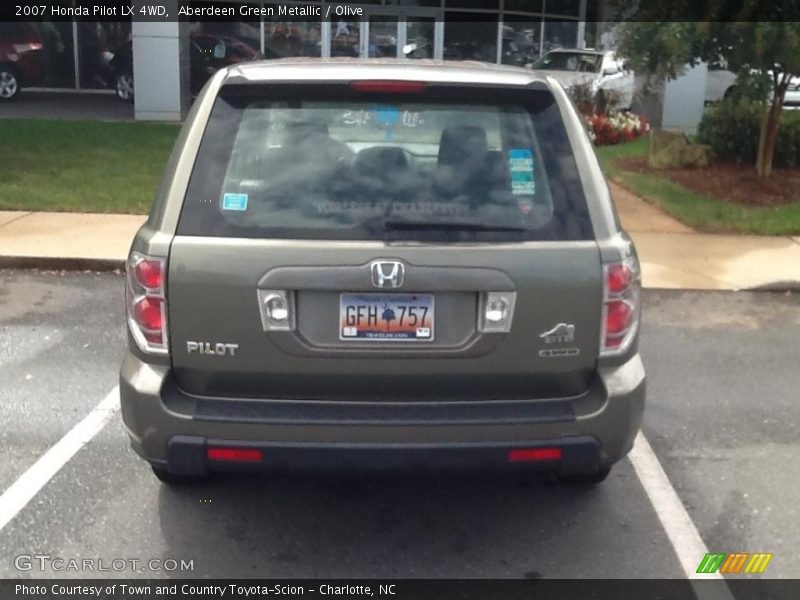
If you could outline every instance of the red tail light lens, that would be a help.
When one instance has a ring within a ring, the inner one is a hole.
[[[142,258],[134,267],[134,275],[138,283],[143,287],[153,291],[160,291],[163,286],[162,260]]]
[[[137,324],[140,326],[145,337],[149,342],[156,343],[163,343],[162,329],[164,320],[163,311],[163,301],[158,298],[142,297],[133,304],[133,317]]]
[[[263,458],[262,450],[256,449],[219,447],[211,447],[207,449],[207,456],[209,460],[232,462],[261,462]]]
[[[622,261],[604,265],[604,299],[600,356],[611,356],[624,353],[630,346],[638,328],[640,293],[639,267],[634,256]]]
[[[615,300],[607,303],[606,324],[606,334],[616,336],[625,332],[629,326],[633,312],[633,307],[624,300]]]
[[[146,256],[133,252],[128,260],[126,293],[129,330],[141,351],[153,354],[168,354],[165,285],[166,263],[164,259]]]
[[[379,80],[361,80],[351,82],[351,88],[356,91],[363,92],[394,93],[418,93],[424,90],[427,86],[425,82],[411,81]]]
[[[629,265],[625,263],[617,263],[607,265],[606,270],[606,280],[609,294],[621,294],[629,287],[633,278],[633,273]]]

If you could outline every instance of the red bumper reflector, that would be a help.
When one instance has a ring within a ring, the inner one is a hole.
[[[562,449],[555,447],[545,447],[541,448],[519,449],[513,449],[508,452],[508,462],[514,462],[548,461],[555,460],[560,460],[562,457]]]
[[[218,447],[212,447],[207,449],[207,456],[209,460],[236,462],[261,462],[263,459],[263,454],[261,450],[257,449],[232,448]]]

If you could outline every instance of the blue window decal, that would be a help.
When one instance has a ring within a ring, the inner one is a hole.
[[[241,211],[246,211],[248,206],[248,195],[239,193],[225,193],[222,200],[222,210]]]

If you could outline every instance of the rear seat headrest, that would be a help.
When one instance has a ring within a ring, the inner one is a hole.
[[[408,169],[408,161],[405,152],[399,147],[377,146],[363,149],[356,155],[354,166],[359,172],[380,175],[390,175],[399,171],[404,171]]]
[[[438,159],[439,165],[457,165],[466,161],[484,161],[488,148],[487,136],[484,128],[478,126],[464,125],[445,127],[442,132],[439,149]]]

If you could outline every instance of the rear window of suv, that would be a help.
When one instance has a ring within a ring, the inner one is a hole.
[[[199,149],[178,226],[180,235],[295,239],[491,241],[496,240],[591,240],[592,232],[583,190],[558,107],[549,91],[537,90],[432,87],[415,94],[359,93],[344,85],[275,85],[272,89],[250,85],[233,85],[223,89],[216,101]]]

